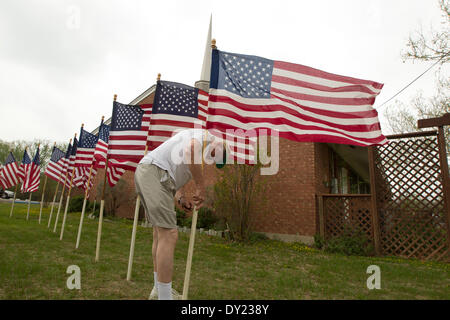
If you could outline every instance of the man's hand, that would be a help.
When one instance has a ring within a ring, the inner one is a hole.
[[[177,191],[175,196],[176,202],[183,210],[190,211],[193,209],[193,204],[185,195],[184,191],[181,189]]]
[[[191,201],[190,201],[186,198],[183,195],[179,200],[179,204],[184,210],[191,211],[193,209],[193,205]]]
[[[199,186],[201,187],[197,187],[196,191],[193,197],[193,202],[197,209],[200,209],[203,205],[203,201],[204,203],[206,193],[205,190],[204,186]]]

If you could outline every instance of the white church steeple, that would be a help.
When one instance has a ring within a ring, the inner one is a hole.
[[[208,92],[209,88],[210,77],[211,67],[211,48],[212,20],[212,15],[211,13],[207,38],[205,47],[204,56],[201,73],[200,78],[200,80],[195,83],[195,87],[196,87],[207,92]]]

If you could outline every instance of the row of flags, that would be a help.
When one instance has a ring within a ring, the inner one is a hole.
[[[7,189],[20,183],[22,183],[21,189],[21,193],[34,192],[39,189],[40,181],[40,160],[39,149],[38,147],[32,162],[26,150],[25,151],[22,159],[22,163],[18,166],[11,151],[6,158],[5,165],[0,170],[0,185],[3,189]]]
[[[226,140],[232,159],[240,163],[254,163],[257,136],[270,134],[270,130],[277,131],[280,137],[299,142],[320,142],[346,144],[361,146],[380,145],[388,142],[382,134],[377,112],[372,106],[383,85],[379,83],[330,73],[302,65],[271,60],[260,57],[226,52],[213,49],[209,93],[184,84],[158,80],[153,104],[129,105],[114,101],[110,126],[101,121],[97,136],[81,128],[79,139],[74,138],[65,152],[55,146],[45,172],[48,177],[68,187],[91,188],[98,169],[103,168],[108,164],[106,173],[110,186],[114,186],[125,171],[134,171],[146,150],[153,150],[169,138],[177,131],[189,128],[203,128]],[[11,186],[23,181],[22,190],[34,190],[39,184],[39,176],[34,168],[39,166],[39,149],[32,162],[25,151],[21,166],[17,166],[11,152],[0,172],[0,183],[4,186]]]

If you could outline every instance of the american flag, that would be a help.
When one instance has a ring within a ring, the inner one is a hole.
[[[102,122],[99,129],[98,140],[95,150],[94,157],[94,167],[98,169],[99,168],[105,168],[108,148],[109,135],[110,127]],[[112,166],[108,166],[107,171],[108,184],[112,187],[119,181],[125,170],[119,167]]]
[[[68,168],[71,152],[72,148],[72,144],[70,142],[64,156],[62,164],[63,167],[60,178],[60,182],[64,185],[66,184],[68,173]]]
[[[36,151],[35,155],[32,162],[26,165],[25,178],[25,179],[22,185],[22,189],[21,191],[22,193],[27,192],[34,192],[38,190],[40,183],[40,164],[39,147]]]
[[[79,143],[78,142],[75,164],[76,167],[90,167],[92,163],[95,149],[97,143],[98,137],[95,135],[81,128]]]
[[[0,166],[0,186],[2,189],[6,189],[6,182],[3,176],[3,173],[4,167],[1,163]]]
[[[213,50],[212,59],[209,103],[207,128],[215,128],[223,132],[229,129],[272,129],[278,131],[280,137],[296,141],[336,143],[364,146],[383,144],[388,142],[381,132],[377,111],[373,107],[376,97],[384,86],[380,83],[333,74],[305,66],[258,57]]]
[[[150,125],[148,140],[149,150],[153,150],[160,145],[178,131],[190,128],[206,128],[206,123],[208,99],[208,94],[201,90],[179,83],[164,81],[158,81],[156,86],[155,95]]]
[[[64,170],[65,164],[64,156],[65,154],[63,151],[56,147],[54,147],[52,151],[52,154],[49,162],[45,170],[45,175],[57,182],[61,181],[60,180],[61,175]]]
[[[126,170],[135,171],[137,165],[143,156],[147,142],[147,138],[150,121],[150,117],[152,110],[152,105],[126,105],[114,101],[108,148],[108,166],[119,168]]]
[[[90,168],[93,163],[94,153],[98,138],[97,136],[81,128],[80,135],[80,139],[78,143],[75,161],[75,168],[76,174],[73,181],[77,187],[81,187],[86,190],[90,172]],[[93,167],[91,174],[90,184],[89,188],[92,187],[96,173],[96,171]]]
[[[1,174],[3,187],[6,189],[16,185],[19,183],[18,171],[18,167],[15,159],[12,153],[13,152],[10,152],[7,157]]]
[[[94,158],[93,162],[95,168],[104,168],[108,150],[109,132],[109,126],[103,123],[103,120],[100,125],[98,135],[98,139],[94,152]]]
[[[22,184],[22,188],[23,188],[23,184],[26,174],[26,166],[31,164],[31,160],[26,149],[25,149],[21,164],[19,168],[18,167],[17,175],[19,179],[19,180]]]
[[[76,177],[76,173],[74,169],[78,143],[78,139],[74,138],[70,153],[66,167],[67,173],[67,178],[65,182],[67,188],[71,188],[73,185],[72,173],[74,178]]]

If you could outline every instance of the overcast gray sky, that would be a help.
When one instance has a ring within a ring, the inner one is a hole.
[[[19,139],[31,140],[37,138],[67,142],[84,122],[86,129],[91,130],[98,126],[102,115],[111,117],[113,93],[118,93],[118,101],[128,103],[154,83],[158,72],[162,74],[162,79],[192,85],[199,80],[210,15],[213,15],[212,37],[217,39],[217,47],[225,51],[254,55],[306,65],[329,72],[381,82],[385,85],[375,104],[380,105],[428,67],[432,63],[402,62],[401,53],[410,34],[421,27],[425,30],[439,26],[441,18],[437,0],[386,0],[246,1],[241,0],[213,1],[165,1],[57,0],[1,0],[0,8],[0,138],[9,141]],[[400,95],[397,99],[406,102],[420,89],[428,96],[434,92],[434,71],[432,70]],[[383,133],[389,133],[382,117],[380,111]]]

